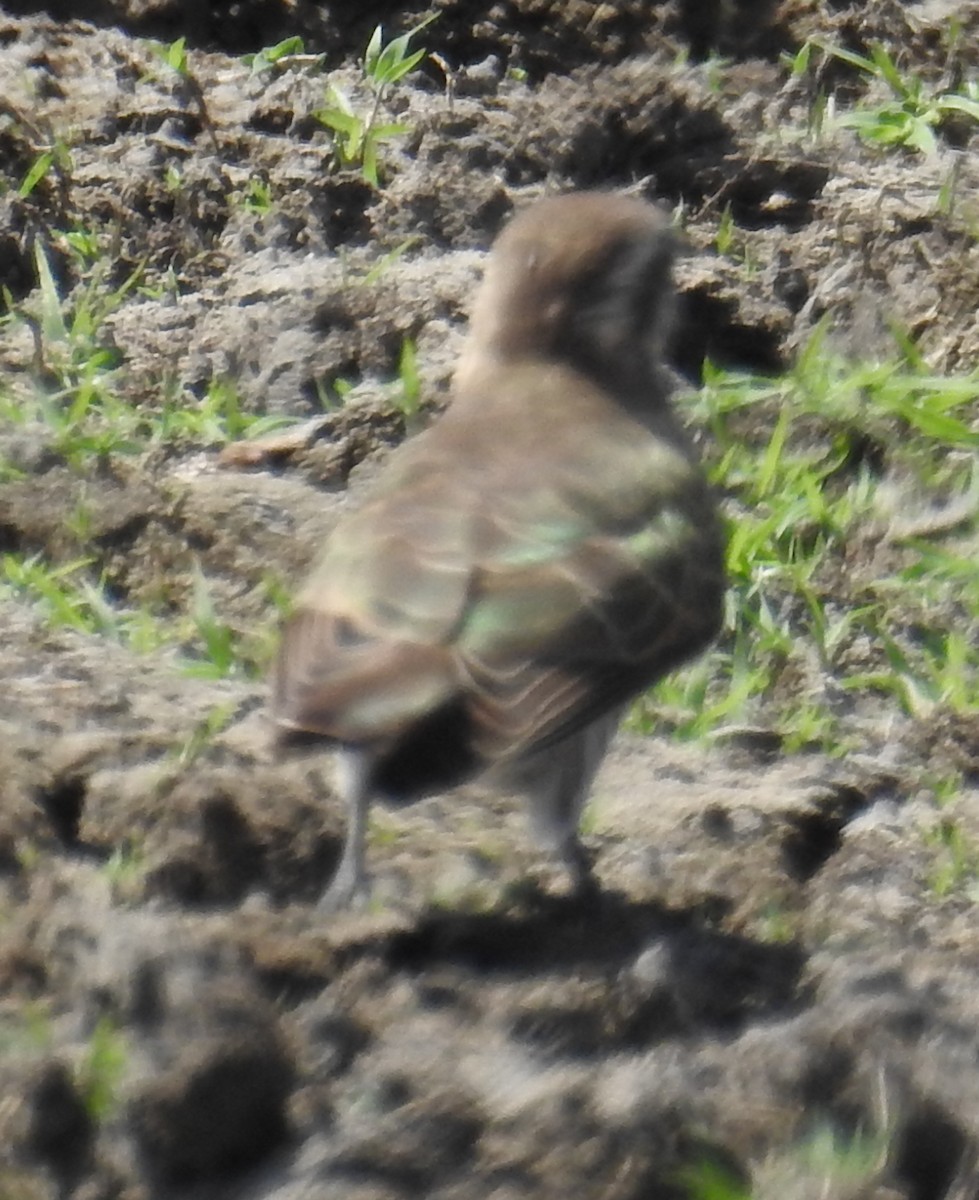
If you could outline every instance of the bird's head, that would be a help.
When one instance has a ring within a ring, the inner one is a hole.
[[[608,193],[582,192],[541,200],[518,215],[496,239],[472,316],[468,348],[472,354],[513,360],[535,355],[562,360],[603,379],[643,380],[654,370],[670,328],[675,303],[671,277],[674,241],[667,216],[655,206],[637,198]]]

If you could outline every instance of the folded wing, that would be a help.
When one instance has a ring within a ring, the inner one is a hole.
[[[438,426],[402,452],[371,503],[341,522],[285,630],[276,681],[276,717],[281,729],[395,750],[415,738],[431,756],[446,738],[460,743],[451,760],[458,772],[527,754],[579,729],[700,649],[717,632],[722,596],[721,535],[701,477],[684,452],[628,422],[625,431],[596,427],[591,438],[577,430],[576,452],[531,455],[509,448],[505,472],[477,452],[447,472]]]

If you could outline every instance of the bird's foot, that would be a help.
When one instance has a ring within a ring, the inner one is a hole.
[[[593,872],[592,866],[594,855],[576,839],[554,849],[549,855],[536,866],[531,875],[515,891],[525,899],[536,899],[545,903],[593,903],[601,894],[601,887]]]
[[[600,891],[600,886],[594,875],[594,865],[596,853],[585,846],[577,836],[572,836],[558,850],[557,857],[567,873],[570,885],[569,894],[575,898],[586,899],[597,895]]]
[[[347,911],[365,911],[369,908],[372,898],[372,890],[370,878],[366,873],[346,869],[342,863],[335,876],[317,904],[318,911],[325,913],[333,913]]]

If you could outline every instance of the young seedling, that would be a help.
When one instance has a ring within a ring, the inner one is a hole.
[[[81,558],[59,566],[49,565],[40,556],[0,555],[0,598],[11,596],[33,603],[52,627],[70,628],[86,634],[107,637],[140,653],[150,652],[164,645],[169,639],[166,627],[147,610],[123,608],[113,603],[106,594],[104,583],[93,583],[87,574],[92,559]]]
[[[18,188],[18,194],[22,199],[30,196],[40,182],[53,170],[62,182],[71,175],[73,164],[70,148],[58,137],[50,147],[40,152]]]
[[[231,701],[214,706],[196,726],[176,753],[177,765],[182,768],[192,764],[227,726],[234,716],[237,706],[235,702]]]
[[[195,402],[183,393],[173,380],[164,389],[163,409],[153,420],[150,431],[150,440],[158,444],[166,444],[186,442],[202,446],[222,446],[246,437],[260,437],[294,423],[295,417],[250,413],[242,408],[238,391],[232,379],[217,375],[210,382],[202,400]]]
[[[129,1054],[125,1035],[111,1018],[102,1016],[94,1028],[83,1058],[76,1071],[76,1082],[89,1116],[96,1122],[102,1122],[112,1115],[119,1103],[119,1087],[128,1063]]]
[[[366,49],[362,66],[364,78],[373,96],[371,106],[365,115],[357,112],[346,94],[336,85],[330,83],[326,92],[327,106],[314,114],[321,123],[333,130],[336,152],[342,166],[358,167],[363,177],[376,188],[379,182],[378,151],[382,144],[410,131],[410,127],[402,123],[384,123],[380,121],[381,106],[391,87],[412,71],[425,56],[425,50],[409,52],[409,41],[436,18],[434,13],[404,34],[385,44],[382,39],[382,26],[376,26]]]
[[[252,75],[272,74],[277,71],[282,71],[293,65],[306,65],[319,66],[324,60],[325,56],[321,54],[306,54],[303,39],[298,36],[291,36],[252,55],[244,55],[242,61],[251,68]]]
[[[177,92],[196,108],[201,124],[201,128],[206,131],[213,150],[217,153],[219,149],[213,124],[207,106],[203,90],[198,80],[192,71],[189,57],[186,47],[186,37],[180,37],[170,44],[150,42],[151,49],[164,65],[177,76],[178,84]]]
[[[139,897],[146,870],[145,856],[141,848],[133,842],[127,842],[114,850],[102,868],[102,873],[108,884],[115,901],[132,901]]]
[[[49,124],[36,116],[30,116],[8,100],[0,98],[0,117],[6,117],[26,141],[35,155],[33,162],[18,186],[17,193],[22,199],[30,196],[40,182],[50,174],[54,174],[63,207],[67,208],[73,162],[68,141]]]
[[[273,625],[252,629],[239,629],[222,619],[215,606],[210,586],[202,570],[198,566],[194,573],[193,598],[189,621],[190,628],[188,640],[194,645],[195,657],[185,660],[185,673],[196,677],[214,679],[236,676],[254,677],[265,670],[274,648]]]
[[[937,154],[937,141],[934,130],[955,114],[979,122],[979,86],[972,80],[957,91],[929,90],[920,77],[902,74],[886,49],[878,43],[871,44],[869,56],[817,40],[815,45],[826,54],[855,68],[884,86],[890,95],[879,102],[866,102],[849,111],[834,116],[836,126],[853,129],[864,142],[883,147],[898,146],[910,148],[928,156]],[[793,74],[808,67],[809,58],[800,51],[792,62]]]
[[[689,1200],[754,1200],[751,1188],[731,1170],[711,1160],[705,1160],[685,1167],[678,1172],[677,1183],[683,1188]]]
[[[265,215],[271,211],[273,202],[271,185],[267,180],[251,176],[244,192],[240,194],[240,204],[249,211],[259,215]]]
[[[730,205],[726,205],[720,219],[715,237],[715,248],[718,254],[727,257],[731,257],[734,249],[734,220]]]
[[[415,343],[411,338],[406,336],[403,340],[399,361],[399,377],[394,396],[395,405],[405,418],[405,425],[410,431],[416,423],[421,404],[421,384],[417,364],[417,357]]]
[[[373,285],[382,277],[389,267],[420,240],[417,235],[412,235],[403,240],[389,252],[376,261],[363,277],[353,281],[365,287]]]
[[[927,882],[929,889],[938,900],[956,892],[974,889],[979,878],[979,847],[956,820],[944,816],[935,829],[928,832],[925,836],[926,843],[933,849],[935,859],[928,873]]]

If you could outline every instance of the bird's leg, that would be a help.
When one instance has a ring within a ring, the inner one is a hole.
[[[538,841],[549,848],[568,873],[574,893],[581,895],[598,890],[592,871],[592,856],[579,838],[578,829],[582,812],[593,781],[619,723],[623,709],[615,709],[563,741],[540,752],[520,767],[518,784],[526,795],[531,826]]]
[[[598,890],[593,873],[593,855],[581,841],[578,831],[579,816],[586,798],[590,779],[571,778],[569,771],[556,771],[548,781],[543,781],[532,797],[530,810],[531,824],[537,841],[547,848],[567,874],[573,895],[586,895]]]
[[[367,823],[370,804],[369,777],[371,764],[368,755],[354,751],[343,751],[338,755],[336,769],[336,787],[345,800],[347,819],[346,835],[340,862],[329,886],[318,904],[320,908],[328,911],[349,908],[359,903],[366,904],[370,896],[370,883],[365,864]]]

